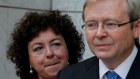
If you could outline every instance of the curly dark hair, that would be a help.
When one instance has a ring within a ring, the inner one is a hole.
[[[62,35],[66,43],[68,49],[69,57],[69,61],[68,59],[69,64],[73,64],[79,62],[82,58],[83,53],[85,49],[84,46],[85,46],[83,42],[83,37],[82,33],[79,33],[76,29],[76,27],[71,20],[70,16],[66,15],[68,14],[63,14],[58,10],[54,10],[52,11],[34,12],[26,12],[22,19],[14,25],[16,26],[11,34],[11,38],[9,41],[7,52],[7,58],[12,61],[12,62],[16,64],[16,72],[17,76],[18,76],[22,79],[31,79],[31,74],[29,73],[30,69],[29,59],[28,50],[28,43],[34,38],[41,32],[47,30],[48,28],[52,28],[54,32],[54,33]],[[33,71],[36,72],[33,74],[37,75],[37,72]]]

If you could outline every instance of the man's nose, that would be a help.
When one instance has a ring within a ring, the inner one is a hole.
[[[100,24],[96,30],[96,37],[101,38],[106,37],[107,36],[107,32],[103,26],[101,25]]]

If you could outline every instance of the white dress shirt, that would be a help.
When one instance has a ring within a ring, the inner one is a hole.
[[[112,71],[115,71],[121,78],[119,79],[126,79],[126,77],[131,66],[136,56],[138,49],[136,47],[135,45],[132,52],[127,59],[120,64],[117,68]],[[99,59],[99,73],[100,79],[107,79],[105,75],[106,72],[109,71],[109,70],[102,61],[103,60]]]

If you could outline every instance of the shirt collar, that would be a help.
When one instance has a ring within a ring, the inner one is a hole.
[[[126,77],[131,66],[136,56],[138,50],[135,45],[131,54],[130,54],[128,58],[124,61],[114,70],[122,79],[126,79]],[[100,74],[100,79],[105,79],[104,76],[104,75],[108,70],[109,72],[109,70],[102,61],[103,60],[99,59],[99,74],[100,72],[99,76]]]
[[[109,70],[101,60],[100,58],[99,61],[99,73],[100,79],[103,79],[104,78],[104,74],[108,71],[109,71]]]

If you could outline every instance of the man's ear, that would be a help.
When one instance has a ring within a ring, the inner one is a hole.
[[[137,38],[140,36],[140,19],[138,19],[134,24],[133,33],[134,31],[134,37]]]

